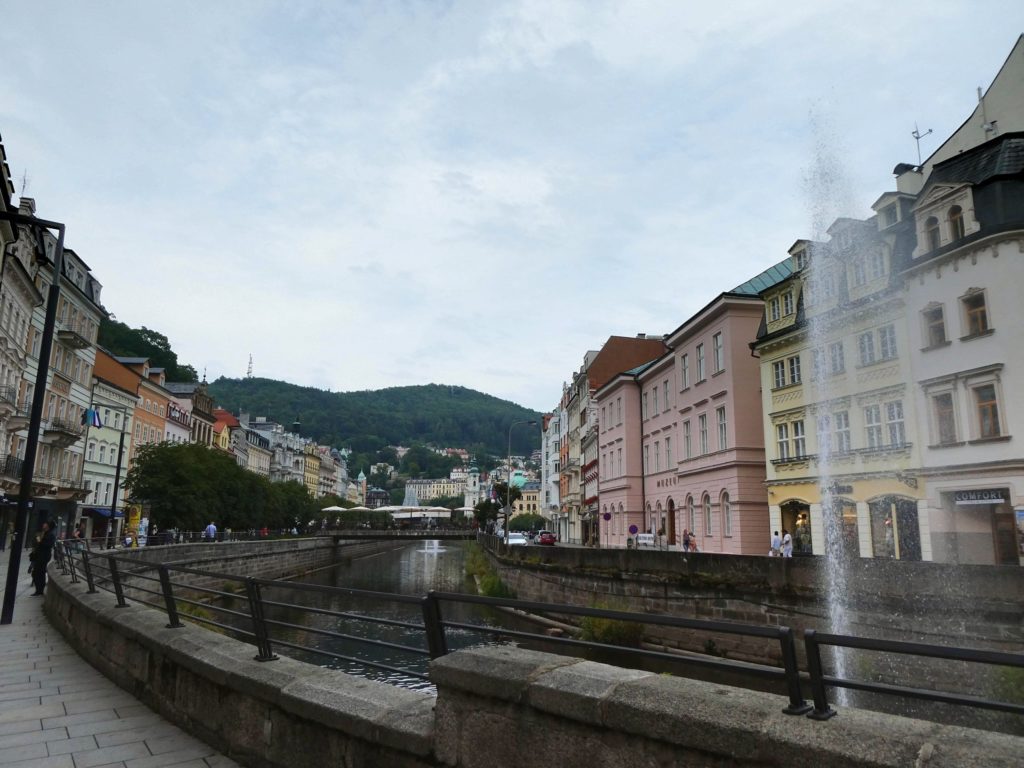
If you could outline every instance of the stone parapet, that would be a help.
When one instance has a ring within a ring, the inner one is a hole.
[[[615,766],[777,766],[817,768],[896,768],[1004,768],[1018,763],[1024,739],[848,708],[827,723],[782,713],[783,699],[774,695],[631,670],[509,647],[489,647],[452,653],[431,663],[431,676],[438,689],[435,748],[441,764],[474,768],[485,766],[611,768]]]

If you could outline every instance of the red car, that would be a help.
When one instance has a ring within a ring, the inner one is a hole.
[[[538,533],[536,540],[537,544],[544,545],[556,545],[556,537],[551,531],[542,531]]]

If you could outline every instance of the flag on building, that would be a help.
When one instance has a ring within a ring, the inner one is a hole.
[[[98,409],[90,408],[86,408],[83,412],[81,422],[83,426],[90,426],[98,428],[103,427]]]

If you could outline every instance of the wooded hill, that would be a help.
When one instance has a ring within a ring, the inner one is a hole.
[[[237,414],[243,410],[252,417],[264,416],[289,428],[297,418],[301,424],[301,433],[324,445],[349,447],[358,452],[376,451],[388,445],[430,444],[439,447],[462,447],[474,454],[487,453],[504,456],[508,448],[509,428],[513,421],[536,420],[539,426],[521,425],[512,431],[512,453],[527,454],[539,446],[540,414],[510,402],[463,387],[433,384],[353,392],[331,392],[266,378],[231,379],[222,377],[211,383],[209,388],[216,405]]]

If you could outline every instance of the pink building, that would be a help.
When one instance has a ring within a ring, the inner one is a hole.
[[[634,525],[638,532],[654,534],[657,546],[681,549],[684,530],[691,531],[699,551],[739,554],[765,554],[770,540],[761,406],[759,361],[751,355],[749,344],[755,339],[764,312],[759,292],[785,278],[790,272],[785,261],[713,301],[664,339],[670,350],[660,357],[612,379],[597,392],[601,465],[600,512],[608,516],[601,546],[625,546]]]

